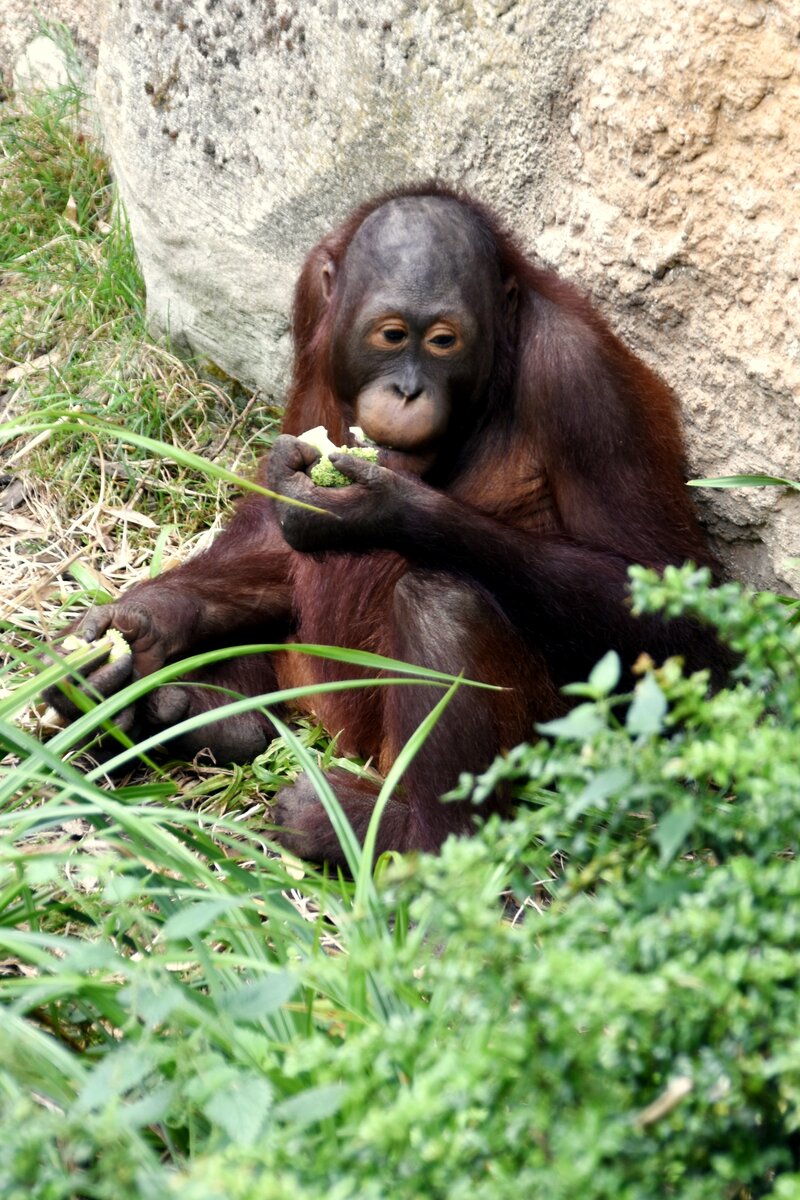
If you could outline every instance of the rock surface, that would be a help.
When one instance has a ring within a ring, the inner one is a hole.
[[[682,397],[693,471],[702,476],[767,473],[800,481],[800,9],[793,2],[709,4],[704,0],[611,0],[593,26],[570,107],[570,133],[576,153],[568,186],[553,190],[553,204],[541,216],[532,240],[539,255],[591,290],[624,338],[664,375]],[[787,557],[800,555],[800,493],[765,489],[705,494],[703,511],[729,573],[758,585],[800,590],[800,569],[784,566]]]
[[[98,104],[142,262],[152,324],[232,375],[278,395],[286,380],[290,292],[304,253],[320,235],[364,197],[394,184],[436,176],[474,191],[501,213],[531,251],[586,287],[624,338],[669,380],[683,400],[694,475],[758,472],[800,479],[800,12],[792,0],[736,0],[727,6],[700,0],[592,0],[569,6],[550,0],[396,0],[371,6],[348,0],[113,0],[98,65]],[[757,585],[798,589],[800,570],[784,565],[789,554],[800,555],[800,493],[768,489],[704,494],[704,512],[728,571]]]
[[[74,56],[82,72],[91,79],[96,62],[105,0],[30,0],[0,0],[0,79],[17,87],[33,85],[58,86],[67,76],[66,58]]]
[[[98,99],[147,282],[149,314],[155,326],[208,357],[232,375],[271,391],[283,388],[289,359],[288,308],[299,264],[312,243],[362,199],[393,184],[437,176],[474,182],[493,181],[490,197],[507,213],[544,195],[556,166],[560,147],[550,117],[567,78],[570,54],[588,27],[589,8],[554,21],[555,2],[519,5],[505,0],[464,3],[403,0],[372,6],[323,0],[316,3],[254,3],[237,0],[130,0],[112,8],[99,66]]]

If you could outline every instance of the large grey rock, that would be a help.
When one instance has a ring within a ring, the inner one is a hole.
[[[279,396],[287,377],[289,296],[302,256],[318,237],[362,199],[393,185],[434,176],[465,186],[498,209],[531,250],[588,288],[629,343],[664,374],[685,401],[693,471],[701,475],[756,471],[800,477],[800,331],[797,320],[800,209],[797,26],[786,5],[741,1],[725,10],[701,0],[595,0],[570,6],[551,0],[396,0],[368,7],[355,0],[116,0],[110,7],[98,68],[97,100],[145,275],[152,325],[239,379]],[[712,494],[706,502],[708,519],[730,571],[757,584],[790,587],[800,575],[783,565],[788,553],[800,554],[800,497],[774,492]]]
[[[701,476],[759,473],[800,480],[800,9],[789,3],[708,4],[706,0],[610,0],[587,42],[570,117],[571,136],[579,158],[566,187],[553,187],[553,203],[541,216],[534,243],[541,255],[592,291],[624,337],[672,383],[684,403],[692,467]],[[705,515],[729,572],[758,585],[800,590],[800,569],[785,566],[788,557],[800,555],[800,495],[771,490],[705,494]]]
[[[571,52],[587,26],[590,7],[554,22],[554,4],[396,2],[371,6],[323,0],[317,3],[254,3],[243,0],[129,0],[113,6],[99,64],[98,101],[147,282],[149,313],[153,324],[247,382],[279,392],[287,377],[289,301],[299,264],[312,243],[359,201],[393,184],[439,175],[476,184],[493,180],[490,195],[509,211],[544,194],[560,145],[549,122],[552,106],[563,87]]]

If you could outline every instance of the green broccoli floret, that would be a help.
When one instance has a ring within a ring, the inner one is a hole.
[[[322,457],[309,469],[309,476],[318,487],[342,487],[350,485],[353,481],[332,465],[329,455],[337,450],[372,461],[377,461],[378,448],[371,445],[346,446],[336,447],[329,437],[324,426],[318,426],[300,435],[298,439],[314,447]],[[357,440],[364,441],[364,435],[360,428],[353,426],[350,431]]]
[[[328,456],[323,454],[321,458],[310,467],[309,476],[318,487],[341,487],[350,485],[353,481],[332,465]],[[352,447],[340,446],[342,452],[371,461],[377,461],[378,455],[377,447],[368,446],[360,447]]]
[[[337,487],[346,486],[352,482],[341,472],[333,466],[329,458],[323,455],[318,461],[313,464],[309,471],[310,477],[314,484],[320,487]]]

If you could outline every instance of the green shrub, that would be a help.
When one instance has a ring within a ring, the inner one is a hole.
[[[293,881],[244,829],[169,805],[163,793],[73,794],[69,780],[6,816],[0,944],[17,965],[0,988],[7,1010],[0,1038],[4,1138],[0,1166],[3,1196],[366,1197],[506,1198],[535,1195],[593,1200],[675,1195],[682,1200],[800,1194],[798,980],[800,969],[800,865],[794,859],[800,801],[800,633],[777,598],[709,588],[703,575],[688,568],[657,577],[634,571],[635,602],[713,620],[742,657],[731,686],[709,698],[703,674],[684,679],[676,662],[645,671],[631,696],[615,697],[619,671],[612,655],[597,666],[570,716],[550,724],[547,736],[498,760],[483,778],[461,780],[460,793],[478,796],[502,779],[513,784],[522,804],[513,822],[492,821],[471,841],[450,841],[439,858],[407,858],[380,868],[378,892],[308,874],[299,887],[324,916],[308,921],[286,899]],[[23,851],[33,829],[41,837],[73,811],[91,820],[100,848],[93,856]]]

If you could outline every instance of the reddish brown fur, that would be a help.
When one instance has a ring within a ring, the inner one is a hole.
[[[243,632],[359,648],[502,684],[510,690],[499,695],[463,689],[406,775],[402,794],[388,808],[378,848],[436,848],[447,833],[469,828],[470,808],[438,802],[462,770],[481,770],[501,750],[532,734],[535,722],[565,710],[556,685],[586,672],[610,645],[629,663],[645,648],[657,655],[682,651],[693,665],[721,659],[713,639],[687,623],[634,622],[625,602],[627,563],[709,562],[682,477],[683,448],[676,402],[668,388],[618,340],[587,300],[569,284],[530,262],[487,209],[449,189],[429,184],[380,197],[363,206],[311,251],[299,277],[294,304],[295,365],[282,431],[295,435],[322,424],[336,443],[344,442],[353,414],[345,410],[332,385],[331,346],[335,307],[323,293],[323,266],[339,267],[363,219],[394,196],[439,195],[467,205],[496,251],[501,279],[515,278],[520,292],[515,328],[509,332],[504,314],[496,314],[496,355],[484,408],[462,445],[451,445],[453,464],[437,492],[425,486],[414,540],[403,549],[378,547],[371,553],[300,554],[286,547],[270,501],[248,498],[210,551],[162,578],[137,587],[116,610],[153,608],[170,627],[169,652],[174,656],[204,640],[244,641]],[[345,750],[371,757],[384,773],[439,694],[418,686],[353,691],[318,697],[313,709]],[[317,858],[339,858],[330,827],[307,782],[282,796],[281,817],[292,831],[284,838],[293,849]],[[357,676],[354,668],[286,653],[276,665],[281,685]],[[334,784],[357,833],[363,837],[376,789],[338,773]],[[177,625],[195,622],[195,635],[181,646]],[[440,570],[442,546],[451,557]],[[243,671],[240,686],[253,691]]]
[[[297,362],[283,429],[295,435],[318,423],[327,426],[335,440],[345,437],[348,420],[331,384],[330,337],[335,311],[326,305],[321,291],[322,265],[331,259],[338,268],[360,223],[390,197],[437,193],[468,204],[497,246],[501,277],[516,276],[521,296],[516,361],[500,363],[480,432],[446,491],[479,511],[528,533],[561,533],[655,566],[686,559],[710,561],[682,477],[683,448],[675,399],[667,387],[615,337],[587,300],[566,282],[532,264],[483,207],[446,188],[425,186],[386,195],[363,206],[309,254],[297,287],[294,310]],[[515,685],[516,710],[503,712],[505,701],[479,705],[485,723],[493,710],[500,719],[488,735],[473,730],[476,766],[486,761],[490,753],[529,734],[533,722],[564,710],[540,654],[497,621],[489,628],[474,624],[460,661],[443,662],[441,654],[425,659],[425,641],[402,635],[407,627],[386,622],[396,581],[408,566],[394,554],[373,554],[362,558],[326,556],[323,567],[314,557],[300,556],[293,572],[302,639],[340,642]],[[330,731],[342,730],[342,748],[373,756],[384,771],[431,700],[419,698],[413,719],[407,693],[352,693],[322,698],[315,708]],[[453,735],[468,704],[442,725],[442,735],[426,753],[411,785],[419,787],[435,759],[435,786],[444,786],[468,766],[465,737]],[[415,834],[406,827],[399,845],[428,844],[468,819],[463,810],[441,809],[429,795],[423,804],[429,829]],[[621,456],[613,440],[618,430],[596,410],[588,416],[578,387],[585,382],[587,398],[624,408],[628,441]],[[317,679],[345,678],[353,669],[315,660]],[[305,810],[294,814],[312,844],[322,836]],[[605,497],[602,508],[593,504],[593,476],[597,476]],[[361,830],[370,809],[353,800],[363,819],[352,818]],[[510,658],[515,665],[510,677],[496,668]]]

